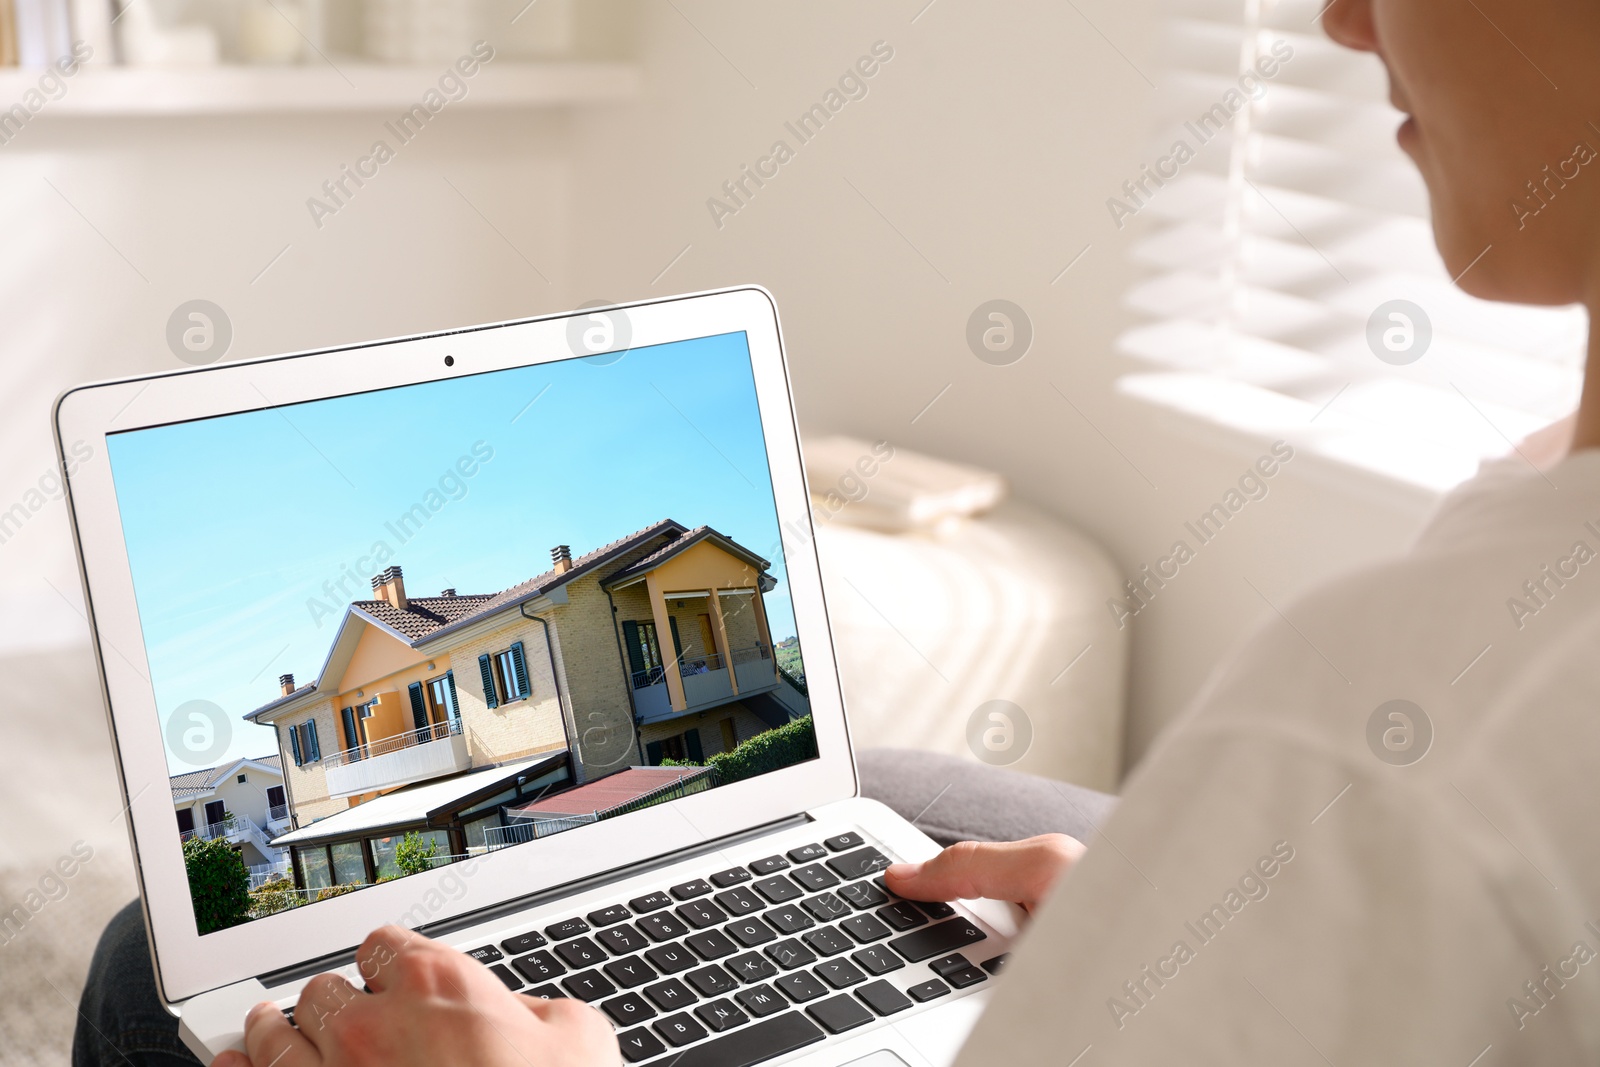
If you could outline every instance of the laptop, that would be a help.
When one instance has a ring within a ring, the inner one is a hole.
[[[582,999],[614,1025],[625,1063],[935,1066],[952,1060],[1000,972],[1019,914],[996,902],[919,903],[893,898],[880,873],[890,862],[931,858],[938,846],[902,817],[860,796],[822,588],[776,306],[764,289],[747,287],[81,386],[57,399],[55,426],[159,991],[201,1060],[241,1045],[245,1011],[266,999],[290,1012],[311,975],[339,971],[361,986],[353,952],[372,928],[394,921],[470,954],[521,995]]]

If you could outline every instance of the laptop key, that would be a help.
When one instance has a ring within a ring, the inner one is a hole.
[[[906,965],[894,954],[882,946],[868,946],[852,954],[852,960],[873,976],[879,976],[902,968]]]
[[[515,991],[522,989],[524,982],[503,964],[495,964],[488,969],[507,986],[510,990]]]
[[[583,919],[576,918],[546,926],[545,931],[546,935],[553,941],[564,941],[588,932],[590,927]]]
[[[644,993],[661,1011],[673,1011],[691,1004],[697,999],[682,982],[674,978],[670,978],[645,988]]]
[[[840,922],[839,926],[861,943],[868,943],[887,937],[892,932],[886,925],[870,915],[858,913]]]
[[[931,919],[936,921],[956,916],[956,910],[948,902],[919,902],[915,905]]]
[[[971,961],[959,951],[934,960],[929,963],[930,969],[936,974],[942,977],[949,973],[961,970],[971,966]]]
[[[718,929],[699,931],[683,940],[701,959],[710,960],[733,954],[738,951],[738,947]]]
[[[531,983],[543,983],[565,973],[567,968],[554,959],[548,951],[539,951],[514,959],[511,964],[521,976]]]
[[[674,902],[668,894],[657,891],[629,900],[628,905],[635,914],[642,914],[661,909],[669,906]]]
[[[792,904],[785,904],[771,910],[762,917],[766,923],[772,926],[783,934],[793,934],[816,925],[815,921],[799,906]]]
[[[741,886],[716,894],[713,900],[731,915],[736,916],[750,914],[763,909],[767,906],[766,902],[746,888]]]
[[[650,914],[637,920],[637,927],[655,941],[660,942],[675,940],[689,933],[689,928],[674,916],[665,914]]]
[[[871,1022],[874,1016],[853,997],[846,995],[840,995],[810,1006],[806,1010],[831,1033],[837,1034]]]
[[[781,856],[776,855],[750,863],[748,868],[757,876],[769,875],[786,868],[790,866],[788,860]]]
[[[681,905],[674,909],[677,915],[696,929],[704,929],[727,920],[729,916],[714,901],[704,900],[692,900]]]
[[[783,903],[797,898],[803,895],[803,891],[785,876],[777,875],[772,877],[755,882],[753,887],[772,904]]]
[[[670,887],[670,891],[674,897],[681,901],[708,894],[712,892],[712,886],[704,879],[695,879],[690,881]]]
[[[835,927],[826,927],[808,932],[801,936],[805,943],[821,956],[836,955],[854,948],[856,943],[841,933]]]
[[[466,950],[465,954],[481,963],[487,964],[503,959],[502,954],[499,949],[491,945]]]
[[[842,878],[848,881],[860,878],[883,871],[890,865],[890,861],[885,855],[875,848],[869,846],[847,853],[834,856],[826,861],[827,865]]]
[[[824,996],[828,990],[814,975],[806,971],[796,971],[776,979],[772,984],[776,987],[790,1000],[796,1003],[804,1003]]]
[[[726,999],[720,999],[698,1006],[693,1012],[711,1031],[720,1033],[749,1022],[749,1016],[731,1001]]]
[[[870,883],[856,883],[843,886],[837,890],[837,894],[856,908],[866,910],[888,903],[889,898]]]
[[[697,965],[699,961],[687,948],[678,944],[655,946],[644,953],[646,959],[659,971],[664,974],[672,974],[679,973]]]
[[[524,991],[523,995],[547,1000],[560,999],[567,999],[566,993],[553,984],[546,984]]]
[[[628,909],[620,905],[614,905],[609,907],[588,913],[587,920],[593,927],[601,927],[610,926],[632,917]]]
[[[803,906],[820,921],[826,922],[849,914],[851,908],[840,897],[831,892],[825,892],[803,900]]]
[[[786,1001],[770,986],[763,984],[739,991],[734,997],[748,1013],[757,1018],[762,1018],[783,1010],[788,1006]]]
[[[878,918],[897,931],[903,931],[927,924],[928,920],[920,911],[907,902],[901,901],[880,909],[875,913]]]
[[[746,948],[752,947],[775,940],[777,936],[770,927],[757,918],[747,918],[730,923],[724,928],[728,934]]]
[[[500,944],[507,954],[514,956],[523,954],[545,946],[548,942],[544,936],[536,932],[530,932],[507,939]]]
[[[817,962],[818,956],[796,939],[790,938],[767,946],[763,951],[769,957],[785,969],[790,970]]]
[[[707,1036],[707,1031],[687,1013],[681,1013],[658,1021],[653,1024],[656,1031],[676,1048],[692,1043]]]
[[[824,858],[830,853],[820,844],[809,844],[788,850],[786,854],[791,861],[797,864],[801,864]]]
[[[966,988],[980,983],[988,979],[984,971],[974,966],[969,967],[954,971],[944,976],[945,980],[958,989]]]
[[[609,996],[617,992],[616,987],[595,969],[568,976],[561,980],[561,985],[570,995],[586,1002],[592,1002]]]
[[[890,942],[890,947],[911,962],[916,962],[946,954],[985,939],[985,934],[968,920],[957,918],[907,933]]]
[[[666,1046],[653,1034],[644,1027],[619,1035],[618,1039],[622,1054],[629,1063],[637,1063],[659,1055],[667,1051]]]
[[[625,955],[643,950],[651,943],[630,924],[622,924],[601,931],[595,935],[595,939],[614,955]]]
[[[570,967],[577,969],[597,965],[606,959],[605,953],[590,938],[583,937],[559,944],[555,949],[556,954]]]
[[[981,964],[982,969],[993,975],[999,975],[1008,963],[1009,958],[1008,954],[1003,953]]]
[[[831,959],[818,964],[812,971],[835,988],[843,988],[865,981],[867,976],[850,961],[842,959]]]
[[[608,978],[622,988],[631,989],[659,977],[657,973],[639,957],[635,956],[608,962],[602,968]]]
[[[696,971],[691,972],[685,976],[686,981],[704,997],[708,998],[722,995],[734,991],[738,985],[721,966],[711,965]]]
[[[824,844],[830,851],[841,852],[856,848],[864,843],[860,834],[853,832],[848,832],[843,834],[825,839]]]
[[[657,1012],[639,994],[631,992],[604,1002],[601,1006],[603,1011],[619,1026],[625,1026],[644,1021],[656,1016]]]
[[[748,1067],[780,1057],[825,1038],[824,1031],[799,1012],[785,1012],[733,1030],[661,1061],[671,1067]]]
[[[911,987],[907,991],[912,998],[919,1002],[925,1002],[950,993],[950,987],[938,979],[931,979],[927,981]]]
[[[713,874],[710,879],[717,888],[727,888],[751,880],[752,874],[746,868],[738,867]]]
[[[821,864],[811,864],[793,871],[791,877],[808,891],[815,892],[835,886],[840,885],[840,879]]]
[[[774,976],[778,974],[778,970],[770,960],[760,953],[752,951],[741,954],[725,961],[723,965],[736,977],[747,984],[755,983]]]
[[[880,980],[868,984],[855,991],[855,995],[868,1005],[878,1015],[887,1016],[904,1010],[912,1006],[912,1001],[887,981]]]

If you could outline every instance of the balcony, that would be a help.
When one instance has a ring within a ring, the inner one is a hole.
[[[678,715],[701,711],[735,700],[740,696],[772,691],[779,683],[770,647],[759,644],[733,650],[731,658],[716,654],[682,660],[677,668],[683,685],[685,706],[681,711],[673,709],[663,667],[633,673],[634,701],[639,723],[645,725],[666,720]],[[731,678],[728,660],[732,659]]]
[[[471,760],[459,719],[372,741],[367,745],[328,756],[322,762],[328,794],[335,799],[379,791],[464,771],[470,768]]]

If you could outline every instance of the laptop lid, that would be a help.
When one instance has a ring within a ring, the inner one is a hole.
[[[440,922],[800,813],[856,793],[775,306],[764,289],[745,288],[79,387],[57,400],[55,425],[158,975],[168,1002],[353,948],[375,924]]]

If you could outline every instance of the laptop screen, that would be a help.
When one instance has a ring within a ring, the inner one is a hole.
[[[203,934],[593,824],[817,757],[747,338],[736,333],[282,406],[112,434],[108,450],[170,775],[175,834],[181,836],[197,928]]]

